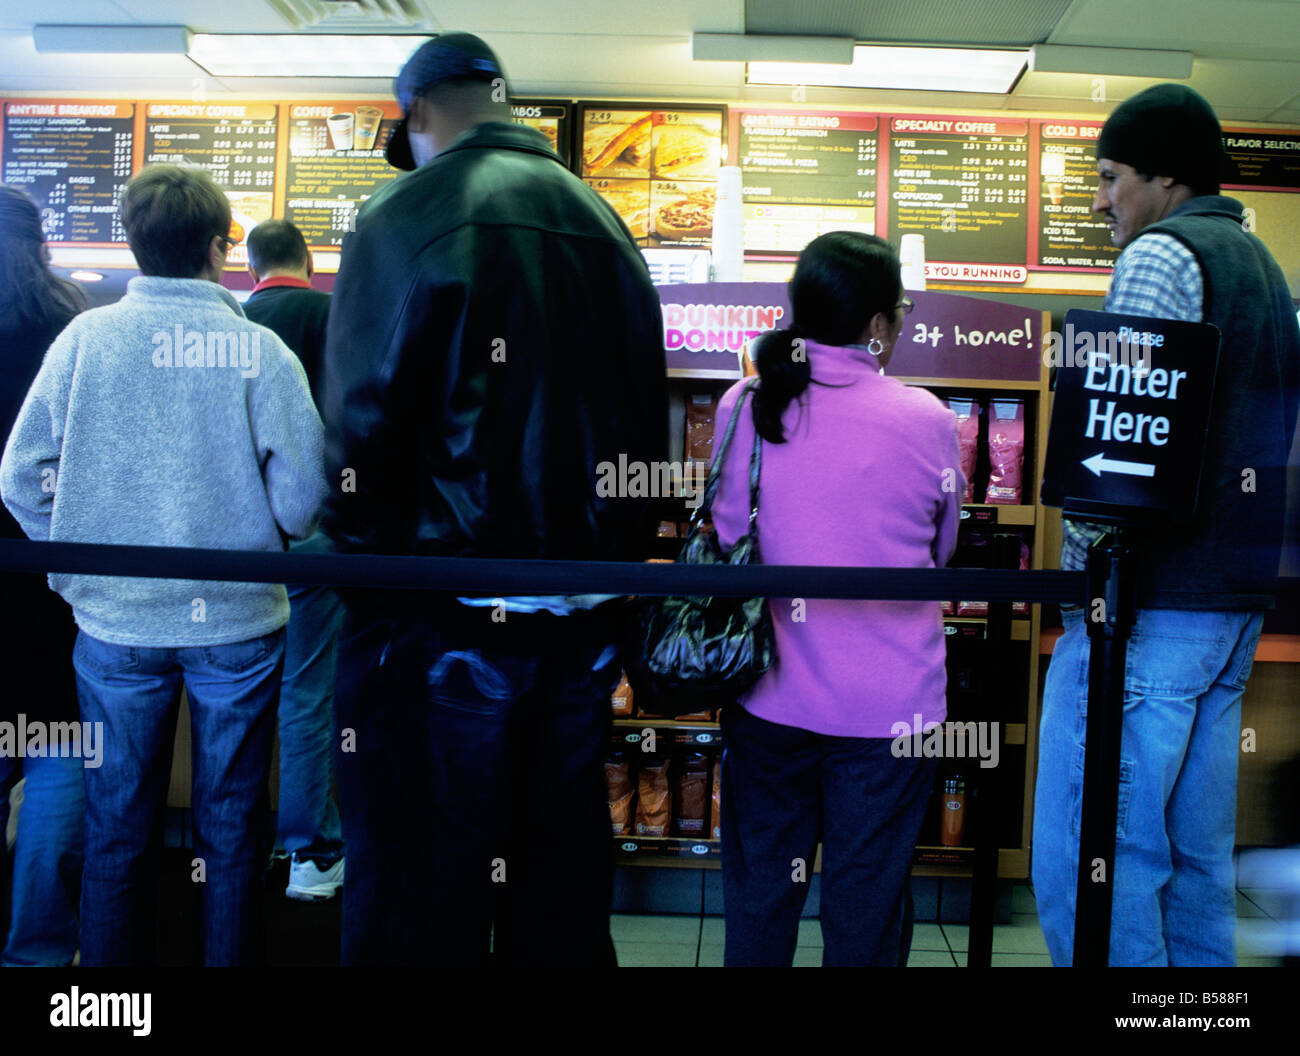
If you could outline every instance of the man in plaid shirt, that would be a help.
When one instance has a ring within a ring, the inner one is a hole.
[[[1218,194],[1224,158],[1220,126],[1207,101],[1187,87],[1165,83],[1129,99],[1108,120],[1097,143],[1099,186],[1093,210],[1104,214],[1116,245],[1122,248],[1106,302],[1107,311],[1214,324],[1222,335],[1198,514],[1135,539],[1138,611],[1127,659],[1110,958],[1111,965],[1233,965],[1235,960],[1234,834],[1240,704],[1266,609],[1273,606],[1285,511],[1285,471],[1300,402],[1300,331],[1287,284],[1266,247],[1245,229],[1242,203]],[[1082,608],[1062,607],[1064,633],[1055,650],[1045,686],[1035,810],[1033,877],[1042,925],[1055,964],[1071,963],[1087,701],[1089,647]],[[1085,522],[1065,520],[1061,568],[1083,570],[1088,548],[1106,529]]]

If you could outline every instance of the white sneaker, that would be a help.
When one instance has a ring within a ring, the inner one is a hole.
[[[294,857],[291,861],[289,883],[286,889],[286,897],[302,901],[318,901],[333,898],[343,885],[345,859],[341,858],[329,869],[321,871],[311,859],[301,862]]]

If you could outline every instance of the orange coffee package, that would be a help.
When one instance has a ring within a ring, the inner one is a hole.
[[[672,807],[672,797],[670,785],[670,761],[666,758],[656,766],[653,762],[639,766],[637,798],[635,816],[635,833],[639,836],[666,836],[670,834]]]

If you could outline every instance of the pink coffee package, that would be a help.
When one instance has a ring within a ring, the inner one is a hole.
[[[974,502],[974,476],[977,454],[979,427],[979,405],[975,400],[959,398],[948,398],[944,401],[957,417],[957,428],[960,466],[966,485],[962,502],[969,503]]]
[[[990,475],[986,499],[989,504],[1020,504],[1022,500],[1022,479],[1024,448],[1024,402],[1019,400],[995,400],[990,401],[988,440]]]

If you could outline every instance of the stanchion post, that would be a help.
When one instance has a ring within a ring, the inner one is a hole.
[[[984,968],[991,965],[999,861],[1000,779],[994,770],[979,767],[968,776],[969,823],[974,851],[972,869],[967,967]],[[1011,669],[1011,602],[990,603],[981,682],[982,722],[990,722],[1000,717],[1004,696],[999,674]],[[994,534],[992,567],[1000,569],[1019,569],[1021,536],[1008,533]]]
[[[1108,964],[1115,869],[1115,855],[1127,645],[1136,613],[1133,555],[1121,530],[1112,530],[1092,545],[1088,555],[1088,593],[1084,616],[1090,641],[1088,700],[1073,960],[1074,967],[1104,967]]]

